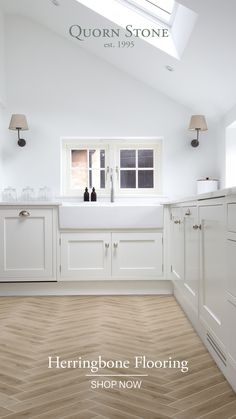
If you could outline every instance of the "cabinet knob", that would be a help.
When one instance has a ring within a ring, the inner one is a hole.
[[[185,213],[186,217],[187,216],[191,215],[191,212],[189,208]]]
[[[177,224],[181,224],[181,220],[175,220],[174,223]]]
[[[202,226],[200,225],[193,225],[193,229],[196,230],[198,229],[201,230]]]
[[[19,212],[19,216],[22,217],[29,217],[30,215],[30,213],[28,211],[24,210],[23,210]]]
[[[109,247],[109,243],[105,243],[105,248],[108,249]]]
[[[118,243],[114,243],[113,245],[115,249],[118,247]]]

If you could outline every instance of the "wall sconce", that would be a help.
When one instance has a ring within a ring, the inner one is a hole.
[[[10,121],[9,130],[17,130],[18,132],[18,144],[20,147],[24,147],[26,144],[26,143],[25,139],[21,138],[20,137],[20,131],[22,131],[30,129],[28,127],[26,116],[21,114],[13,114]]]
[[[208,130],[207,124],[206,121],[205,116],[201,115],[192,115],[190,120],[189,129],[189,130],[193,130],[197,131],[197,139],[192,140],[191,143],[192,147],[198,147],[199,145],[199,131],[204,131]]]

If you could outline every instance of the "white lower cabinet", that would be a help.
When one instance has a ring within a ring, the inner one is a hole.
[[[236,373],[236,325],[235,327],[236,321],[236,297],[231,294],[227,293],[226,296],[227,296],[226,317],[226,322],[227,326],[226,333],[226,346],[228,355],[230,356],[232,365],[235,370],[235,375]]]
[[[186,297],[196,312],[198,308],[199,281],[199,237],[198,214],[197,207],[195,206],[193,207],[184,207],[183,210],[184,215],[183,216],[184,243],[184,289]]]
[[[223,327],[222,326],[224,319],[223,320],[225,301],[226,276],[225,267],[226,263],[225,258],[225,209],[223,204],[216,205],[199,205],[199,220],[201,228],[200,241],[200,258],[201,280],[200,307],[200,318],[211,330],[219,340],[223,343],[224,339]]]
[[[173,279],[178,280],[183,280],[184,276],[184,251],[183,216],[183,207],[174,207],[171,211],[172,217],[171,215],[172,220],[171,231],[171,239],[170,243],[171,249],[171,270]]]
[[[171,266],[172,278],[176,281],[176,285],[181,289],[189,303],[197,310],[198,304],[199,274],[199,236],[197,206],[183,206],[181,207],[173,207],[171,210],[171,245]]]
[[[102,233],[78,232],[76,233],[61,233],[61,278],[70,280],[117,279],[146,279],[148,278],[153,279],[162,277],[163,273],[163,256],[162,233],[156,232],[112,232]]]
[[[110,233],[61,233],[61,277],[80,280],[86,280],[87,278],[94,279],[106,279],[110,276],[111,264],[111,252]]]
[[[228,204],[227,217],[228,215],[227,226],[227,263],[226,300],[226,313],[227,335],[227,351],[236,374],[236,308],[236,203]]]
[[[53,231],[53,210],[43,208],[39,209],[31,208],[15,208],[0,209],[0,282],[4,282],[53,280],[55,275],[54,268],[54,249],[53,242],[54,238]]]
[[[163,273],[163,264],[162,233],[154,233],[131,232],[127,233],[116,233],[112,234],[112,274],[114,277],[139,278],[152,278],[161,277]]]

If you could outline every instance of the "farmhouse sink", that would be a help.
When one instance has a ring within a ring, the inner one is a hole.
[[[144,228],[163,228],[163,206],[156,204],[150,204],[124,203],[117,202],[113,203],[107,202],[94,202],[72,203],[64,202],[59,208],[59,225],[61,229],[106,229],[129,228],[133,229]]]

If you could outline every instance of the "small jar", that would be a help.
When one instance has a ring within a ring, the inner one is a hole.
[[[51,189],[46,186],[39,188],[38,195],[38,200],[41,201],[46,201],[50,200],[52,196],[51,191]]]
[[[9,202],[16,201],[17,199],[17,193],[15,188],[9,187],[7,188],[5,188],[2,193],[2,200],[5,202]]]
[[[28,187],[23,188],[22,191],[22,200],[25,201],[30,201],[34,200],[34,189],[28,186]]]

